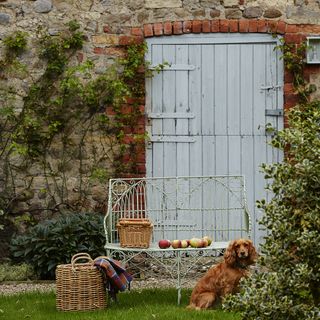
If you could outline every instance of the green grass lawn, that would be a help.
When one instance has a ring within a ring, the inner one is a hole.
[[[111,302],[105,310],[85,312],[60,312],[56,310],[55,303],[55,295],[53,292],[49,293],[41,293],[35,292],[8,296],[0,295],[0,319],[12,320],[29,319],[35,320],[66,319],[70,320],[74,319],[89,320],[101,319],[108,320],[142,320],[146,319],[150,320],[164,319],[169,320],[182,319],[180,320],[196,319],[203,320],[207,319],[214,320],[240,320],[240,316],[230,313],[226,313],[221,310],[211,310],[199,311],[187,310],[186,307],[191,291],[187,290],[183,290],[182,295],[182,302],[179,307],[176,303],[177,297],[175,289],[146,289],[139,291],[135,290],[124,292],[119,294],[117,303]]]

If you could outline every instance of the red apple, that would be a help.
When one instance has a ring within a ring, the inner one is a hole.
[[[159,239],[158,245],[161,249],[165,249],[170,247],[171,243],[170,240],[164,239],[160,240]]]
[[[181,240],[174,240],[171,242],[171,246],[176,249],[179,248],[181,248]]]
[[[202,241],[202,247],[207,247],[209,242],[208,241],[207,239],[203,238]]]
[[[210,246],[212,242],[212,239],[208,236],[204,236],[203,239],[208,241],[208,246]]]
[[[181,240],[181,248],[187,248],[189,245],[188,240]]]

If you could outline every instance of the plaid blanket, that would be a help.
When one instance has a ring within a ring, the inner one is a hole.
[[[120,262],[116,260],[112,259],[108,257],[103,257],[95,259],[94,264],[102,273],[106,287],[110,296],[116,301],[116,294],[120,291],[125,291],[127,287],[130,291],[130,283],[132,280],[132,276],[122,267]]]

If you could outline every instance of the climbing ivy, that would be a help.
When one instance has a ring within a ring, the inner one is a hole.
[[[143,101],[145,77],[150,75],[145,58],[146,44],[135,44],[127,47],[123,58],[119,59],[102,74],[97,76],[94,72],[94,62],[90,60],[79,63],[76,58],[79,50],[83,47],[85,38],[77,21],[70,21],[59,35],[51,36],[44,30],[38,30],[38,41],[27,47],[31,40],[25,32],[16,32],[4,39],[3,44],[4,57],[0,62],[0,89],[1,93],[0,122],[1,135],[0,140],[1,184],[0,209],[6,217],[13,216],[19,222],[23,216],[25,221],[35,221],[37,214],[45,212],[52,213],[65,210],[78,211],[86,210],[101,211],[105,203],[97,199],[95,208],[87,207],[93,202],[91,188],[96,185],[104,185],[111,176],[137,172],[136,155],[144,148],[145,134],[135,134],[137,123],[142,117],[140,105]],[[21,62],[24,54],[34,48],[38,48],[38,63],[44,67],[40,76],[32,75],[32,70]],[[19,79],[27,76],[31,83],[21,98],[17,99],[19,95],[12,79]],[[39,207],[35,202],[33,211],[23,204],[27,201],[32,202],[35,195],[38,191],[38,198],[44,199],[45,207]],[[76,183],[70,178],[69,171],[76,173]],[[131,138],[130,143],[125,139],[128,134]],[[74,187],[70,189],[71,183],[75,183]]]

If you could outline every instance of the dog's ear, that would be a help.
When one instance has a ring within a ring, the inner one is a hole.
[[[235,241],[231,241],[224,254],[224,257],[225,263],[231,266],[235,264],[236,260],[236,253],[234,247]]]
[[[253,264],[255,263],[257,258],[258,258],[258,254],[254,246],[252,241],[250,240],[248,240],[249,244],[249,261],[252,265]]]

